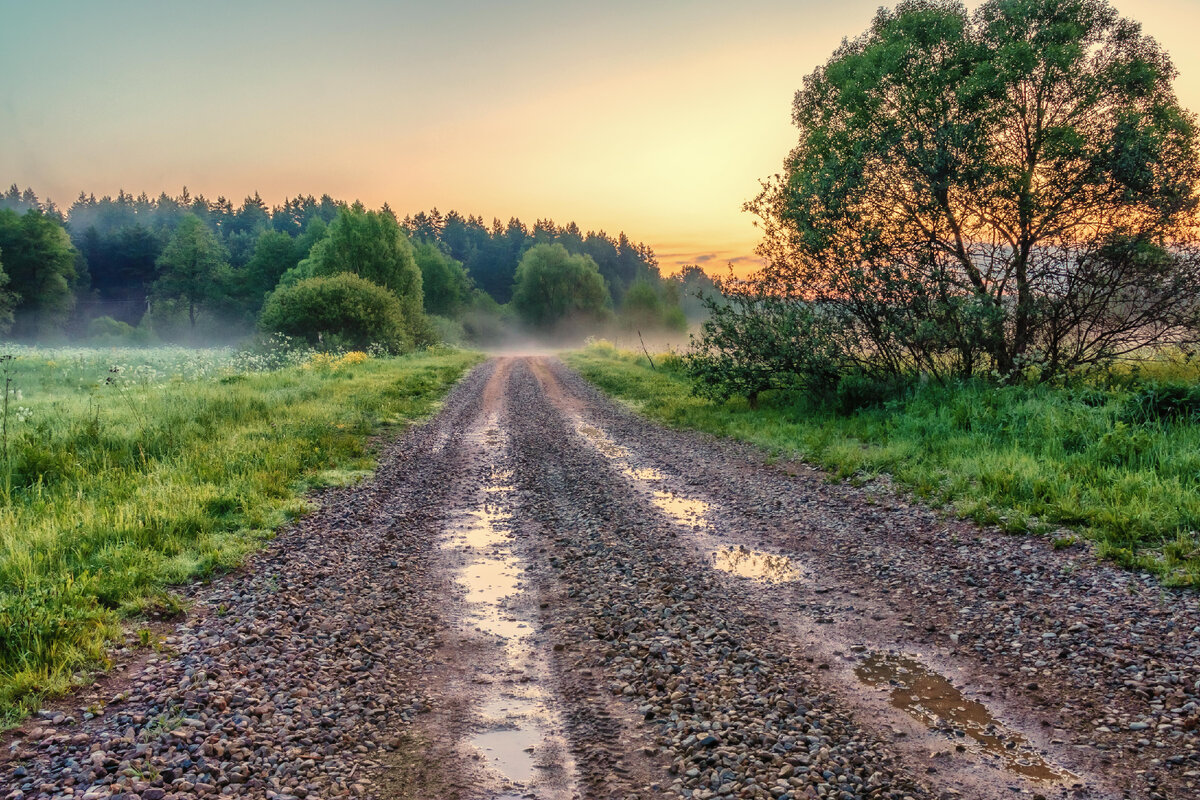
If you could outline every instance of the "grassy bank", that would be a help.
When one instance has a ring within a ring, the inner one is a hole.
[[[862,478],[883,472],[934,506],[947,506],[964,516],[1011,530],[1047,532],[1064,527],[1098,542],[1100,554],[1131,568],[1155,572],[1169,585],[1200,586],[1200,420],[1171,412],[1151,383],[1125,378],[1109,385],[1067,389],[1042,386],[995,387],[982,384],[926,385],[887,405],[841,416],[782,396],[764,396],[757,411],[743,402],[715,403],[693,396],[678,359],[667,355],[653,372],[644,357],[598,345],[567,356],[566,361],[597,386],[649,418],[675,427],[696,429],[753,443],[772,453],[818,463],[841,478]],[[1191,366],[1147,364],[1142,370],[1177,383],[1198,380]],[[1056,545],[1070,546],[1074,533],[1055,533]]]
[[[229,353],[162,348],[156,350],[10,349],[13,358],[0,364],[10,382],[0,474],[0,722],[11,722],[33,709],[44,694],[64,691],[79,670],[103,664],[105,649],[121,619],[178,610],[168,587],[233,566],[282,524],[305,510],[304,493],[313,487],[356,479],[374,466],[367,439],[387,426],[401,426],[432,411],[440,397],[480,356],[450,351],[382,359],[355,354],[338,359],[305,355],[292,365]]]

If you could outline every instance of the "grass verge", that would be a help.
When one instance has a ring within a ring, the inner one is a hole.
[[[82,351],[46,353],[28,349],[3,365],[10,386],[0,469],[0,728],[35,710],[42,697],[66,691],[88,669],[105,666],[105,647],[120,631],[121,618],[173,614],[180,606],[168,587],[235,566],[280,526],[309,508],[303,494],[318,486],[354,481],[374,467],[369,437],[431,413],[442,396],[481,355],[449,351],[383,359],[354,354],[339,360],[321,356],[303,365],[269,371],[217,365],[192,352]]]
[[[962,516],[1013,531],[1055,532],[1055,546],[1071,546],[1077,533],[1095,539],[1100,554],[1128,568],[1156,573],[1167,586],[1200,586],[1200,422],[1187,418],[1139,419],[1147,394],[1131,388],[1020,386],[999,387],[973,383],[950,386],[927,385],[881,407],[841,415],[778,395],[765,397],[754,411],[743,401],[716,403],[695,396],[677,357],[666,355],[652,371],[645,358],[600,345],[567,355],[565,361],[602,390],[650,419],[678,428],[699,430],[752,443],[777,456],[802,459],[823,466],[837,479],[861,480],[886,472],[901,486],[936,507],[947,507]]]

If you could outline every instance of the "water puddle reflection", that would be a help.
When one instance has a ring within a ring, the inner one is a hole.
[[[932,729],[971,738],[983,751],[998,757],[1008,771],[1042,782],[1061,782],[1073,778],[1072,774],[1051,764],[1034,751],[1025,738],[1003,728],[982,704],[965,698],[948,680],[911,658],[885,653],[872,653],[854,670],[859,679],[868,685],[890,687],[892,704]]]
[[[661,510],[681,523],[694,527],[708,527],[707,517],[710,510],[709,504],[700,500],[687,498],[670,491],[655,490],[651,501]]]
[[[739,576],[769,583],[782,583],[796,581],[802,579],[802,572],[794,562],[787,556],[769,553],[740,546],[731,546],[716,550],[711,554],[712,564],[716,569]]]
[[[660,481],[665,480],[665,474],[654,468],[640,468],[626,465],[621,472],[637,481]]]
[[[477,710],[477,724],[469,741],[487,760],[492,772],[502,779],[502,797],[524,797],[531,791],[554,799],[561,792],[540,785],[539,765],[560,770],[569,763],[550,755],[562,750],[538,675],[545,671],[537,656],[532,622],[528,620],[528,601],[524,598],[523,561],[517,553],[511,529],[512,515],[506,510],[513,487],[514,472],[493,466],[475,498],[475,505],[452,520],[446,529],[440,546],[452,556],[456,579],[464,600],[462,625],[497,640],[497,658],[483,667],[493,694],[485,694]],[[482,448],[482,457],[494,465],[501,463],[506,437],[495,425],[467,436]]]
[[[591,440],[596,448],[605,455],[614,459],[625,459],[629,453],[618,445],[601,430],[593,426],[582,424],[578,426],[578,431]]]
[[[694,529],[707,527],[711,506],[704,501],[685,497],[673,491],[661,489],[661,483],[666,480],[666,474],[652,467],[637,467],[629,462],[629,451],[616,444],[602,429],[577,421],[576,430],[590,441],[597,450],[614,462],[624,475],[632,480],[651,495],[651,500],[655,506],[678,522]]]
[[[472,737],[471,743],[487,756],[492,767],[510,781],[517,784],[526,784],[536,775],[533,755],[545,737],[546,727],[552,723],[546,717],[544,697],[540,691],[533,690],[524,697],[504,696],[492,700],[479,709],[486,728]]]

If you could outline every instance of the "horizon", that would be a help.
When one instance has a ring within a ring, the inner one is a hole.
[[[593,6],[532,0],[500,7],[461,0],[437,6],[364,0],[335,7],[268,2],[246,9],[227,2],[196,9],[131,0],[99,6],[66,2],[21,4],[6,0],[6,24],[0,32],[0,67],[9,78],[0,92],[0,181],[30,188],[65,209],[79,195],[190,193],[239,202],[257,192],[270,207],[299,195],[325,195],[379,209],[386,202],[400,217],[432,208],[491,218],[547,219],[628,237],[652,246],[665,275],[694,263],[715,274],[753,269],[758,232],[742,205],[777,170],[797,137],[790,121],[792,96],[843,40],[864,32],[880,4],[877,0],[849,0],[831,9],[820,3],[755,0],[735,8],[716,2],[666,2],[647,8],[622,0],[598,15]],[[1174,87],[1183,107],[1200,110],[1200,56],[1190,46],[1190,31],[1200,24],[1200,5],[1181,0],[1115,1],[1114,6],[1162,44],[1180,73]]]

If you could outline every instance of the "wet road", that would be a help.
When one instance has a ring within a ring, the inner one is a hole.
[[[170,656],[131,666],[113,685],[129,689],[96,719],[34,720],[0,769],[3,797],[191,797],[570,798],[596,797],[909,798],[1093,797],[1180,798],[1200,796],[1196,706],[1199,611],[1194,596],[1161,592],[1147,579],[1110,569],[1084,549],[1064,551],[944,518],[895,496],[886,485],[849,487],[801,464],[772,463],[747,448],[654,426],[611,403],[553,358],[495,358],[466,377],[434,419],[390,444],[372,483],[322,497],[322,506],[239,572],[197,593],[195,611],[170,637]]]

